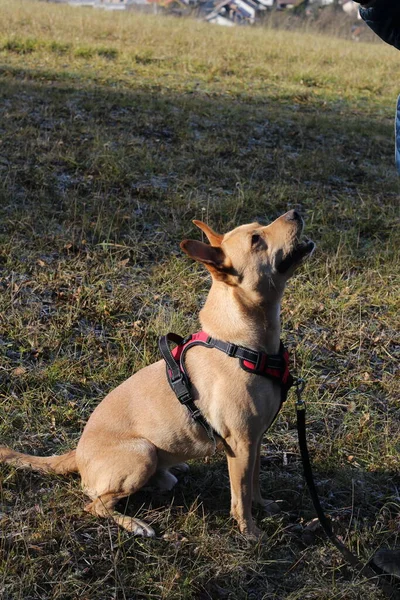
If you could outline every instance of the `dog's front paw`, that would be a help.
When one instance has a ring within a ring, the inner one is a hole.
[[[261,500],[257,502],[257,503],[267,515],[274,515],[279,514],[281,510],[279,506],[274,500],[266,499],[261,499]]]
[[[237,521],[240,533],[248,540],[252,542],[258,541],[264,534],[264,532],[256,526],[254,520],[245,520],[238,518],[231,513],[234,518]]]
[[[263,536],[264,532],[257,527],[253,522],[251,525],[247,524],[240,524],[239,527],[240,532],[245,538],[251,542],[256,542]]]

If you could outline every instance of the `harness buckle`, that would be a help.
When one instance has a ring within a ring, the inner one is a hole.
[[[170,383],[177,397],[182,404],[186,404],[192,400],[192,398],[189,387],[187,379],[183,373],[179,373],[174,377],[170,376]]]
[[[171,373],[170,378],[171,385],[172,384],[174,384],[180,381],[181,383],[183,379],[183,378],[181,373],[179,373],[174,377]]]
[[[235,344],[229,343],[228,345],[227,352],[225,352],[229,355],[227,356],[234,357],[237,351],[238,346]]]
[[[178,398],[181,404],[186,404],[192,400],[191,394],[188,391],[178,396]]]

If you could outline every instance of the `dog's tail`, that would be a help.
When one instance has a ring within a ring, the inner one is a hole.
[[[2,462],[13,465],[18,468],[28,468],[44,473],[65,474],[78,471],[75,455],[77,451],[73,450],[63,455],[56,455],[48,457],[39,457],[17,452],[5,446],[0,446],[0,463]]]

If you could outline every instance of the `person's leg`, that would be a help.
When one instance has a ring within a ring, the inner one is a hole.
[[[397,102],[396,110],[395,129],[395,157],[397,169],[400,175],[400,97],[399,95]]]

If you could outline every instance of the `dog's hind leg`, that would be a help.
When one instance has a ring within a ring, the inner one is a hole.
[[[157,470],[148,483],[148,487],[152,488],[154,486],[158,491],[162,492],[171,491],[178,481],[177,477],[173,474],[167,469],[161,469]]]
[[[189,472],[190,470],[190,468],[188,464],[183,462],[172,466],[171,468],[170,466],[170,470],[174,472],[179,476],[179,475],[183,475]]]
[[[382,548],[377,551],[372,560],[375,564],[385,572],[400,578],[400,549],[392,549]]]
[[[107,453],[103,452],[101,456],[97,455],[87,463],[86,471],[82,479],[84,488],[93,501],[84,508],[88,512],[103,517],[111,517],[117,524],[133,534],[151,538],[156,534],[151,527],[139,519],[122,514],[114,510],[116,503],[121,499],[134,493],[144,486],[155,472],[157,467],[157,454],[155,446],[145,439],[137,439],[130,442],[118,443],[114,446],[107,448]]]
[[[148,483],[149,488],[155,487],[159,492],[171,491],[177,483],[179,477],[185,475],[190,470],[189,466],[185,463],[179,463],[168,468],[163,468],[157,469],[156,473],[153,475]]]

